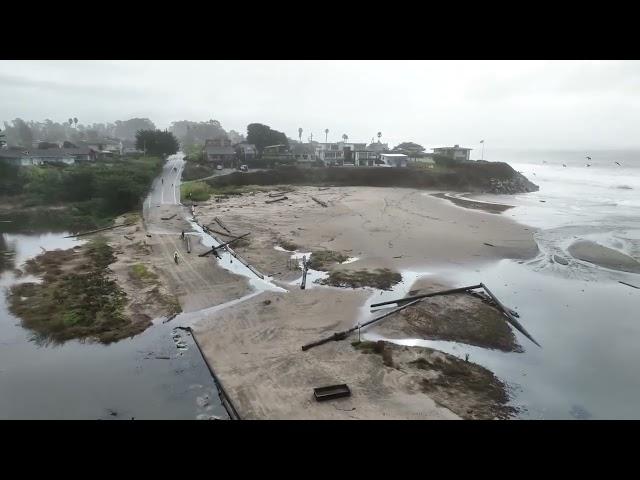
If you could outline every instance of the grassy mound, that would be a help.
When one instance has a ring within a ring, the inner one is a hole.
[[[371,287],[379,289],[388,290],[394,285],[398,283],[402,280],[401,274],[387,269],[377,269],[374,271],[365,270],[351,271],[332,271],[327,278],[320,281],[321,284],[342,287],[355,288],[364,287]]]

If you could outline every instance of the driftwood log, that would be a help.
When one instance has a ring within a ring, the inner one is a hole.
[[[269,204],[281,201],[286,200],[289,198],[285,196],[282,196],[284,197],[273,199],[275,200],[268,200],[264,202],[268,204]]]
[[[124,224],[107,227],[102,228],[94,230],[66,236],[63,238],[69,238],[82,236],[91,234],[112,229],[134,225],[134,223],[127,223],[129,224]]]
[[[328,207],[327,203],[318,199],[314,197],[311,197],[315,202],[326,208]]]

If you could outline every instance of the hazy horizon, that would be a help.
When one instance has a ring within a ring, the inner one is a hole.
[[[325,141],[324,128],[330,129],[329,141],[339,141],[345,132],[351,141],[368,142],[382,131],[382,141],[393,145],[406,141],[418,142],[427,148],[457,144],[479,151],[481,138],[485,140],[485,155],[493,149],[581,150],[640,149],[638,134],[640,115],[640,61],[92,61],[5,61],[0,61],[0,121],[24,120],[64,122],[68,117],[78,117],[81,124],[104,123],[136,117],[150,118],[158,128],[167,128],[172,121],[189,120],[195,121],[218,120],[226,131],[235,130],[244,134],[248,123],[264,123],[296,140],[301,126],[305,142],[312,132],[314,140]]]

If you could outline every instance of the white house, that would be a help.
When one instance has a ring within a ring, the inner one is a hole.
[[[439,155],[443,156],[448,157],[455,160],[470,160],[470,151],[473,149],[459,147],[457,144],[452,147],[442,147],[433,149],[435,155]]]
[[[404,154],[390,153],[380,153],[380,159],[385,165],[393,167],[406,167],[408,160],[408,156]]]

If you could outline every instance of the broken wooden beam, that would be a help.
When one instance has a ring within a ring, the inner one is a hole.
[[[519,331],[535,344],[541,348],[541,346],[526,330],[514,317],[509,311],[492,293],[482,282],[481,285],[482,287],[495,303],[497,307],[501,310],[511,324]]]
[[[129,224],[124,224],[107,227],[102,228],[90,231],[80,233],[66,236],[63,238],[69,238],[82,236],[104,231],[121,227],[125,227],[130,226],[135,224],[133,223],[127,223]]]
[[[229,233],[231,233],[231,232],[222,222],[218,217],[215,217],[214,220],[224,230]]]
[[[640,287],[633,285],[629,283],[627,283],[623,281],[620,281],[618,282],[624,285],[629,286],[636,289],[640,289]]]
[[[482,284],[478,284],[465,287],[460,287],[458,288],[440,291],[406,297],[400,299],[377,303],[370,306],[370,308],[373,308],[391,304],[397,304],[419,299],[442,295],[467,292],[467,291],[482,288]]]
[[[312,196],[311,198],[317,203],[326,208],[328,207],[327,203],[324,202]]]
[[[168,217],[161,217],[161,220],[170,220],[176,217],[177,215],[178,214],[174,214]]]
[[[234,235],[229,233],[227,233],[217,230],[213,229],[209,227],[205,227],[207,232],[211,232],[228,237],[234,237]]]
[[[283,196],[286,194],[283,192],[281,193],[271,193],[267,195],[272,198]]]
[[[268,204],[269,204],[281,201],[286,200],[289,198],[285,196],[282,196],[284,197],[273,199],[275,200],[268,200],[264,202]]]

